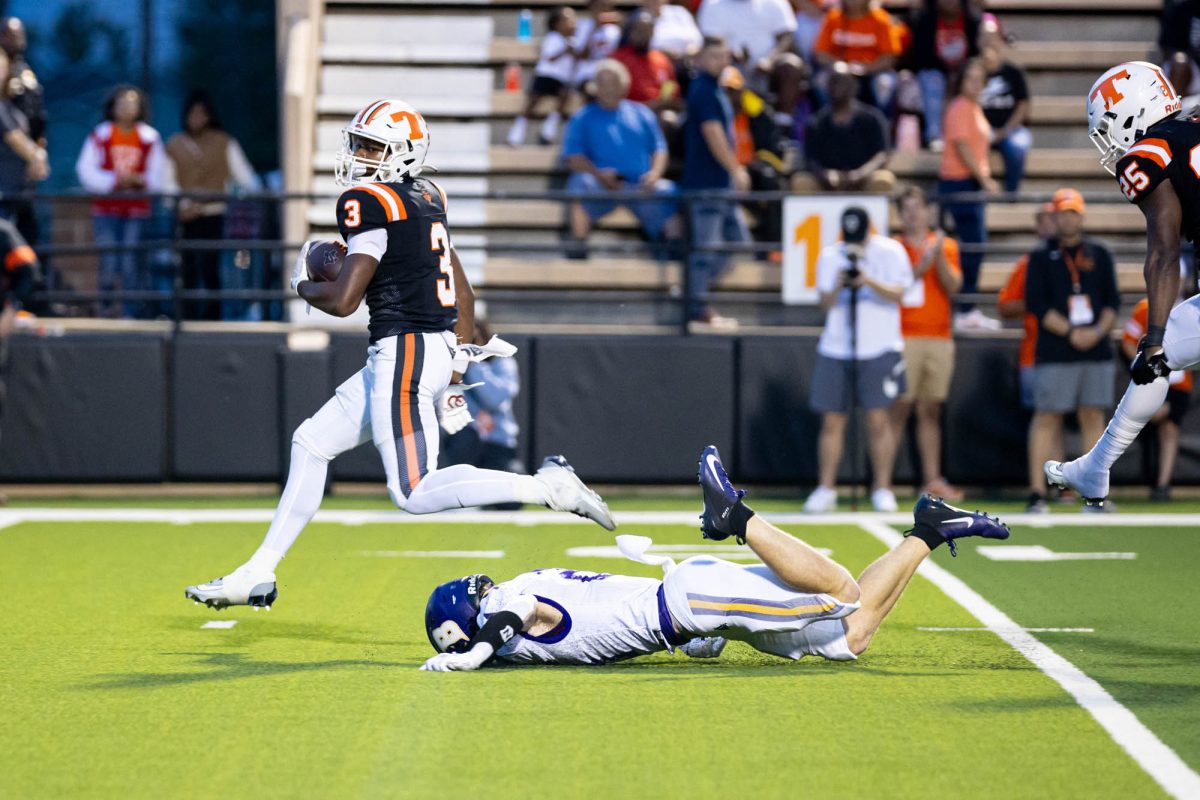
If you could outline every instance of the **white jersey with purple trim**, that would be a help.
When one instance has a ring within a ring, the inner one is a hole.
[[[518,663],[591,665],[608,663],[670,649],[662,630],[659,609],[660,581],[647,578],[564,569],[543,569],[521,575],[492,588],[481,601],[478,622],[481,627],[490,615],[499,611],[517,594],[533,595],[540,601],[558,609],[563,615],[562,624],[543,636],[517,635],[498,650],[497,658]]]

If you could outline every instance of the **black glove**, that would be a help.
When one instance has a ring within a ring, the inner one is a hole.
[[[1167,377],[1171,370],[1167,364],[1164,351],[1160,349],[1152,355],[1147,355],[1147,351],[1152,348],[1161,348],[1163,334],[1161,329],[1152,329],[1139,342],[1138,350],[1130,367],[1131,378],[1135,384],[1142,385],[1150,383],[1161,377]]]

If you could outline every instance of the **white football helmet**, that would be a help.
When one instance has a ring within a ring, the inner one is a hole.
[[[407,176],[417,176],[422,169],[428,153],[430,139],[427,123],[421,114],[408,104],[398,100],[380,100],[370,104],[353,117],[342,130],[342,146],[335,159],[335,181],[342,186],[349,186],[357,183],[398,181]],[[364,158],[354,155],[363,139],[383,145],[383,155],[377,159]]]
[[[1093,84],[1088,97],[1089,136],[1101,153],[1101,165],[1111,174],[1115,174],[1115,164],[1125,152],[1149,127],[1182,109],[1182,100],[1160,68],[1152,63],[1140,61],[1122,63],[1108,70]]]

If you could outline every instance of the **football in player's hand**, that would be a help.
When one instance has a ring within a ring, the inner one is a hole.
[[[306,260],[308,277],[315,282],[332,282],[336,279],[343,265],[347,250],[346,246],[341,241],[327,240],[313,243],[308,251]]]

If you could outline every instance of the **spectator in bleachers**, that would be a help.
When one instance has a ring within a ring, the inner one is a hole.
[[[507,137],[507,143],[511,146],[521,145],[525,142],[528,119],[532,118],[543,100],[550,100],[556,105],[543,121],[539,133],[539,144],[550,144],[557,138],[559,125],[569,102],[574,81],[576,54],[572,41],[577,29],[576,14],[570,7],[563,6],[550,9],[547,19],[547,32],[541,43],[539,59],[535,66],[533,80],[526,93],[526,100],[522,113],[514,120]]]
[[[42,85],[26,59],[27,40],[24,25],[18,17],[8,17],[0,20],[0,46],[9,61],[4,94],[19,113],[23,114],[28,123],[27,135],[44,151],[47,147],[47,119]],[[32,203],[28,201],[10,201],[0,207],[0,214],[13,221],[25,240],[35,247],[40,240],[39,224]],[[32,189],[36,179],[26,183],[23,187],[27,191]]]
[[[1019,66],[1002,58],[1007,45],[994,22],[982,23],[980,30],[982,40],[981,57],[988,76],[979,101],[993,132],[992,147],[1000,152],[1004,162],[1004,190],[1010,193],[1017,192],[1025,170],[1026,155],[1032,144],[1032,136],[1025,124],[1029,118],[1030,98],[1025,73]]]
[[[628,71],[618,62],[609,58],[598,65],[595,72],[596,98],[571,117],[564,138],[563,156],[570,173],[567,185],[568,191],[602,195],[594,199],[573,201],[570,206],[570,224],[571,240],[567,256],[574,258],[587,258],[586,240],[595,222],[621,205],[628,207],[638,218],[647,236],[654,240],[679,238],[679,224],[675,216],[675,203],[661,196],[673,191],[674,186],[663,178],[668,158],[666,144],[654,113],[644,105],[626,99],[629,83]],[[605,191],[642,192],[648,197],[637,201],[606,199],[602,196]]]
[[[703,37],[693,15],[685,6],[664,0],[643,0],[642,8],[651,15],[654,22],[654,31],[650,47],[664,53],[678,66],[686,59],[698,52],[703,42]]]
[[[956,198],[946,201],[948,196],[982,192],[997,193],[1000,187],[991,176],[989,160],[991,128],[979,104],[979,97],[985,84],[986,74],[980,59],[971,59],[964,67],[960,76],[957,95],[946,108],[944,125],[946,141],[939,172],[938,194],[943,198],[942,207],[953,219],[960,244],[974,246],[962,253],[963,284],[962,291],[969,294],[976,292],[983,258],[982,247],[986,243],[985,205],[981,200]],[[954,324],[957,330],[987,330],[1000,328],[999,322],[985,315],[970,302],[962,306]]]
[[[1030,254],[1026,278],[1025,300],[1027,309],[1040,321],[1035,353],[1034,388],[1035,412],[1029,435],[1030,496],[1026,511],[1037,513],[1045,510],[1045,481],[1042,465],[1054,456],[1055,444],[1061,440],[1064,414],[1075,412],[1080,425],[1083,453],[1091,449],[1103,431],[1107,411],[1112,408],[1116,375],[1112,344],[1109,335],[1117,319],[1120,301],[1112,254],[1103,244],[1084,236],[1085,206],[1082,196],[1073,189],[1059,189],[1054,196],[1056,239]]]
[[[896,88],[896,66],[900,51],[897,26],[885,9],[872,6],[871,0],[841,0],[840,7],[829,10],[814,45],[814,56],[817,64],[825,71],[836,63],[845,62],[852,74],[863,80],[859,88],[867,101],[883,111],[890,111]],[[818,79],[819,86],[826,77],[833,77],[828,73],[823,73]]]
[[[1163,5],[1158,43],[1161,50],[1161,61],[1173,86],[1186,98],[1200,93],[1200,14],[1200,3],[1195,0],[1167,0]]]
[[[1024,254],[1017,261],[1005,285],[998,294],[997,309],[1003,319],[1022,319],[1024,334],[1018,352],[1019,388],[1022,407],[1029,410],[1034,409],[1033,373],[1037,335],[1040,324],[1036,316],[1027,312],[1025,304],[1025,284],[1029,254]],[[1048,201],[1035,213],[1035,228],[1038,238],[1043,244],[1055,236],[1054,215],[1054,205]],[[1061,452],[1052,457],[1061,462]]]
[[[978,55],[979,15],[971,10],[968,0],[924,0],[924,6],[913,21],[912,30],[913,39],[906,59],[914,71],[921,88],[925,122],[926,141],[935,152],[942,147],[945,99],[947,86],[952,76],[965,68],[967,61]]]
[[[77,178],[88,192],[98,196],[91,201],[95,244],[100,247],[98,285],[102,291],[112,291],[119,285],[123,291],[137,291],[147,286],[144,254],[137,250],[151,207],[150,200],[127,195],[162,191],[165,155],[159,133],[147,123],[148,111],[145,97],[140,89],[124,84],[113,91],[104,104],[104,120],[91,131],[84,143],[76,163]],[[138,302],[127,300],[122,304],[122,316],[136,317],[142,307]],[[106,303],[101,311],[111,314],[115,309]]]
[[[955,348],[952,336],[952,295],[957,292],[962,282],[957,243],[943,232],[932,228],[930,207],[924,192],[914,185],[905,190],[897,200],[902,230],[896,238],[904,248],[912,265],[913,280],[901,302],[901,329],[904,341],[904,360],[908,389],[891,410],[898,442],[902,437],[912,411],[916,410],[916,439],[923,479],[923,491],[954,501],[962,498],[962,492],[948,483],[941,471],[942,427],[942,408],[949,393],[954,367]]]
[[[727,95],[734,113],[733,128],[733,144],[738,161],[749,173],[752,191],[782,192],[786,186],[783,138],[780,129],[773,121],[771,107],[765,100],[746,88],[743,76],[734,66],[723,69],[719,82]],[[756,222],[752,232],[756,241],[778,245],[782,238],[782,204],[778,201],[759,200],[746,202],[743,206],[753,213]],[[759,253],[759,259],[781,258],[780,252]]]
[[[814,49],[817,38],[825,22],[826,10],[826,4],[824,0],[791,0],[796,19],[796,29],[793,36],[795,49],[805,62],[811,64],[814,60]]]
[[[842,240],[823,248],[818,258],[815,277],[821,305],[827,316],[817,347],[818,359],[811,377],[810,407],[823,416],[818,450],[819,486],[808,496],[803,509],[811,514],[832,511],[837,506],[836,479],[843,451],[846,424],[851,412],[851,385],[856,386],[857,406],[865,412],[873,478],[871,500],[876,511],[896,511],[897,504],[890,485],[897,442],[889,408],[906,389],[899,302],[912,280],[912,269],[903,247],[893,239],[869,232],[870,223],[865,210],[851,206],[842,216]],[[854,340],[851,336],[850,287],[858,287]]]
[[[1149,421],[1157,426],[1158,462],[1150,497],[1152,502],[1169,502],[1171,498],[1171,486],[1173,471],[1179,448],[1180,427],[1190,404],[1193,387],[1193,377],[1191,371],[1175,371],[1169,372],[1169,388],[1165,402]],[[1136,354],[1140,340],[1147,332],[1149,303],[1146,297],[1138,302],[1123,330],[1121,350],[1126,362],[1131,362]],[[1196,284],[1185,268],[1181,285],[1181,299],[1186,299],[1196,292]]]
[[[514,412],[514,402],[520,390],[520,377],[516,358],[494,357],[484,361],[469,363],[462,382],[476,387],[464,394],[473,421],[465,429],[444,439],[445,444],[439,467],[465,463],[481,468],[521,474],[525,470],[517,451],[519,429]],[[475,343],[489,342],[492,335],[484,319],[475,317]],[[483,507],[489,510],[515,510],[521,507],[520,502]]]
[[[5,93],[0,95],[0,193],[7,195],[18,194],[32,189],[36,184],[49,176],[47,151],[32,135],[32,127],[29,119],[6,93],[11,90],[12,82],[9,78],[10,63],[4,50],[0,48],[0,86],[5,87]],[[0,217],[13,223],[20,231],[22,221],[32,221],[32,208],[30,202],[23,200],[9,200],[0,205]],[[33,230],[36,235],[36,222],[33,220]]]
[[[698,73],[689,86],[684,129],[684,164],[680,185],[686,191],[725,190],[748,191],[751,185],[748,171],[738,160],[734,146],[733,110],[728,98],[719,84],[719,77],[732,60],[728,45],[720,37],[707,37],[696,59]],[[688,205],[692,243],[695,248],[748,242],[750,236],[737,201],[718,199],[692,200]],[[708,303],[709,287],[729,265],[729,254],[695,249],[687,264],[690,292],[687,302],[687,320],[704,322],[720,327],[733,327],[737,322],[717,314]]]
[[[674,66],[667,55],[649,46],[654,32],[654,22],[649,12],[638,10],[632,13],[627,20],[621,43],[612,58],[624,65],[630,75],[629,100],[645,104],[656,112],[668,109],[679,109],[682,105],[682,99],[679,94]]]
[[[166,146],[171,187],[186,193],[222,193],[235,188],[244,191],[257,191],[261,185],[238,142],[223,130],[209,95],[202,90],[193,90],[185,102],[181,130],[168,139]],[[177,214],[181,237],[186,241],[217,240],[225,236],[225,202],[184,198],[177,203]],[[222,288],[220,267],[221,253],[214,250],[185,250],[182,257],[183,285],[185,289],[216,290]],[[189,319],[220,319],[220,302],[214,300],[189,302],[184,305],[184,316]]]
[[[888,123],[881,111],[856,99],[858,88],[857,79],[843,62],[831,67],[827,85],[831,103],[810,119],[804,139],[807,171],[793,176],[792,187],[795,192],[810,193],[818,190],[890,192],[895,184],[895,176],[885,168],[889,156]]]
[[[734,65],[742,72],[748,87],[761,96],[774,95],[777,123],[790,130],[794,112],[799,101],[804,72],[803,62],[792,50],[796,19],[788,0],[705,0],[698,15],[699,26],[704,35],[722,38],[730,49]]]
[[[601,61],[610,57],[617,48],[621,37],[620,13],[613,9],[613,0],[589,0],[587,7],[588,15],[579,20],[572,44],[577,57],[574,76],[574,86],[586,95],[590,95],[590,84],[595,76],[596,68]]]

